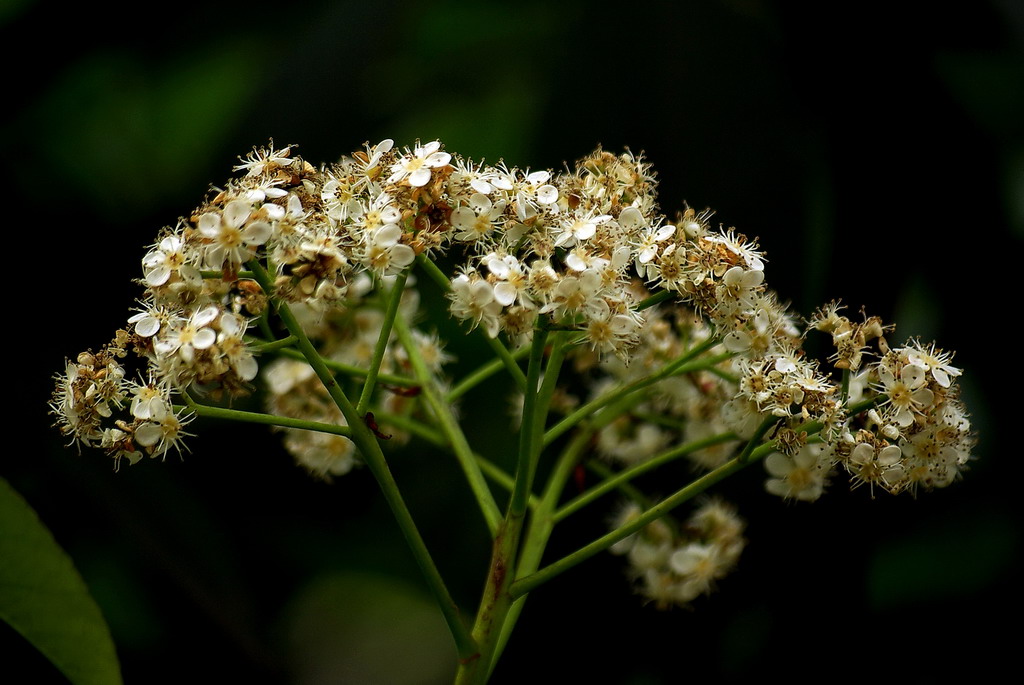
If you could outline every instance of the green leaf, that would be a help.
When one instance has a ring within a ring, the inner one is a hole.
[[[4,479],[0,478],[0,617],[38,649],[75,685],[119,685],[122,681],[114,645],[104,618],[67,554],[62,550],[31,507]]]

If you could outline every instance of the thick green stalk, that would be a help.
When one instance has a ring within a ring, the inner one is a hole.
[[[521,537],[529,502],[531,487],[530,478],[539,444],[539,428],[542,424],[538,414],[538,400],[541,393],[540,380],[548,332],[543,326],[534,329],[526,380],[516,469],[512,493],[503,523],[495,539],[486,583],[473,629],[472,636],[479,648],[479,657],[461,664],[456,679],[457,685],[479,685],[487,681],[506,620],[512,607],[512,599],[508,592],[517,568]]]
[[[527,532],[523,541],[515,578],[521,578],[533,573],[538,569],[554,527],[557,522],[554,515],[560,496],[583,451],[590,443],[594,430],[590,429],[578,432],[559,456],[540,500],[534,510]],[[504,649],[525,605],[526,595],[514,599],[501,625],[489,667],[492,672]]]
[[[376,383],[391,334],[392,329],[404,291],[409,272],[408,270],[403,270],[396,277],[388,298],[387,305],[378,338],[359,400],[356,406],[358,414],[363,415],[367,410],[374,391]]]
[[[534,330],[530,354],[519,439],[519,447],[515,476],[516,482],[509,505],[509,516],[521,516],[525,513],[527,500],[532,484],[531,479],[535,457],[538,452],[539,438],[537,410],[540,392],[539,383],[548,333],[547,329],[541,327]]]
[[[402,497],[375,436],[338,384],[332,373],[309,339],[286,303],[276,302],[278,316],[291,334],[295,336],[297,345],[350,425],[352,439],[375,478],[439,607],[453,636],[460,658],[469,658],[477,653],[476,643],[462,621],[459,610],[447,589],[435,564]],[[255,259],[251,264],[254,274],[268,296],[272,296],[273,286],[269,274]]]
[[[466,437],[454,415],[449,404],[445,402],[435,382],[429,369],[425,363],[406,323],[400,315],[394,318],[394,330],[406,351],[425,398],[439,424],[440,429],[447,439],[465,475],[471,490],[478,503],[492,536],[496,536],[502,519],[500,510],[486,482]]]

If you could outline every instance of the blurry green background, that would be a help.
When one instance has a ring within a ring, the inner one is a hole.
[[[762,493],[762,474],[754,469],[722,487],[749,520],[749,544],[738,571],[692,609],[658,613],[631,594],[619,558],[601,557],[533,593],[498,671],[497,684],[535,679],[542,658],[555,664],[542,679],[654,685],[710,676],[724,682],[775,673],[790,681],[878,674],[930,682],[1010,664],[1018,642],[992,620],[1020,611],[1022,457],[1017,439],[1019,262],[1024,223],[1024,4],[1007,0],[953,3],[947,10],[907,3],[846,3],[829,10],[766,0],[679,2],[328,2],[129,5],[25,1],[2,4],[0,24],[9,53],[2,127],[5,155],[12,316],[6,325],[15,407],[0,472],[26,497],[74,560],[110,622],[127,682],[442,683],[449,679],[454,650],[370,476],[362,470],[327,486],[307,479],[266,431],[200,421],[184,462],[146,463],[114,473],[103,455],[65,448],[46,414],[51,375],[83,349],[106,342],[141,292],[134,283],[147,242],[229,176],[236,157],[272,138],[317,164],[389,136],[402,145],[439,138],[454,152],[523,167],[560,168],[595,148],[644,150],[660,176],[662,210],[713,206],[717,220],[762,240],[770,284],[803,315],[832,297],[899,323],[894,342],[916,334],[957,352],[966,399],[980,437],[977,460],[961,484],[914,500],[847,491],[841,483],[815,506],[785,504]],[[470,611],[477,601],[488,554],[486,537],[450,459],[421,447],[394,456],[392,466],[456,599]],[[466,403],[476,446],[506,443],[506,385]],[[0,661],[29,667],[33,682],[60,682],[47,663],[7,627],[0,627]],[[569,552],[602,530],[604,513],[596,511],[555,536],[554,550]],[[467,366],[476,352],[459,340],[459,356]]]

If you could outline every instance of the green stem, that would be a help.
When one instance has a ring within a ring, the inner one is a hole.
[[[495,358],[485,363],[467,375],[454,387],[447,394],[445,399],[449,402],[453,402],[470,390],[506,367],[506,362],[500,358]],[[513,359],[517,361],[527,356],[530,350],[530,346],[523,346],[510,353]]]
[[[431,427],[410,417],[385,411],[375,407],[373,413],[378,424],[394,426],[396,428],[407,431],[420,438],[438,447],[449,448],[449,443],[441,434]]]
[[[534,330],[526,379],[517,459],[513,487],[505,517],[495,539],[487,578],[472,633],[474,639],[479,647],[479,658],[461,664],[456,677],[456,685],[485,684],[492,667],[504,625],[512,609],[513,602],[508,590],[514,579],[531,488],[530,478],[539,444],[539,434],[542,419],[538,415],[541,392],[540,379],[548,333],[547,328],[539,327]]]
[[[230,409],[199,404],[186,394],[183,394],[187,407],[197,415],[210,418],[230,420],[242,422],[291,428],[332,434],[350,438],[352,432],[350,427],[292,418],[288,417]]]
[[[727,432],[699,440],[693,441],[668,450],[646,461],[622,470],[579,495],[561,507],[555,514],[555,520],[558,521],[574,513],[609,492],[648,472],[698,450],[738,439],[734,433]]]
[[[430,406],[462,469],[472,492],[477,501],[492,536],[496,535],[501,522],[500,510],[486,482],[466,437],[454,415],[449,404],[444,401],[429,369],[425,363],[406,323],[400,315],[394,318],[394,330],[406,351],[425,398]]]
[[[551,336],[551,350],[537,396],[536,403],[533,409],[534,423],[531,436],[534,441],[527,481],[527,490],[532,490],[541,450],[536,443],[543,435],[547,417],[554,394],[556,390],[561,367],[571,345],[567,342],[568,334],[562,330]]]
[[[632,485],[626,480],[620,480],[615,483],[615,489],[624,495],[643,509],[649,508],[652,504],[648,497],[636,487]],[[606,464],[595,460],[590,460],[587,464],[587,469],[594,473],[600,478],[602,483],[616,478],[619,474]]]
[[[257,353],[265,353],[276,352],[292,346],[298,340],[293,336],[290,335],[284,338],[265,342],[257,339],[248,339],[252,350]]]
[[[748,462],[742,462],[737,458],[731,460],[722,466],[697,479],[653,507],[647,510],[634,520],[607,534],[576,551],[532,574],[513,583],[509,591],[514,598],[521,597],[541,585],[632,534],[731,475],[757,460],[762,458],[775,449],[774,443],[768,443],[754,450]]]
[[[536,328],[533,333],[524,398],[517,464],[515,472],[515,484],[509,505],[509,516],[521,516],[525,513],[527,500],[532,484],[531,479],[538,440],[538,422],[537,413],[540,390],[539,382],[548,332],[546,328]]]
[[[509,372],[519,389],[523,390],[526,386],[526,378],[513,356],[503,344],[495,337],[489,336],[486,331],[481,328],[477,327],[481,334]],[[418,267],[446,293],[451,292],[451,283],[447,276],[438,268],[436,264],[425,255],[421,254],[416,257]]]
[[[693,348],[657,372],[609,392],[579,407],[546,432],[543,438],[543,444],[547,445],[599,409],[672,376],[710,368],[734,356],[734,353],[723,353],[707,359],[693,361],[702,353],[718,344],[719,340],[712,338]]]
[[[412,418],[376,409],[374,414],[379,423],[385,425],[391,425],[409,432],[440,448],[451,449],[451,444],[444,436],[432,428]],[[513,487],[514,481],[511,475],[501,468],[478,454],[474,453],[474,457],[483,475],[510,493]],[[536,506],[537,498],[531,494],[530,503],[531,510]]]
[[[376,383],[391,334],[392,329],[405,288],[409,270],[403,270],[396,277],[387,301],[387,305],[376,345],[367,373],[359,400],[356,406],[358,414],[362,415],[366,412],[375,389]]]
[[[636,311],[641,311],[655,305],[673,298],[674,293],[667,290],[663,290],[642,300],[635,308]]]
[[[745,463],[749,459],[752,452],[760,443],[765,434],[769,431],[782,420],[779,416],[767,416],[761,423],[755,431],[754,435],[750,438],[742,451],[737,457],[741,463]]]
[[[276,306],[279,317],[291,334],[295,336],[297,345],[350,425],[352,432],[351,438],[356,445],[369,469],[373,474],[441,611],[452,634],[460,658],[468,659],[477,653],[476,643],[461,618],[459,610],[447,589],[435,564],[402,497],[375,436],[338,384],[332,373],[306,335],[285,301],[276,301]],[[253,260],[250,264],[256,278],[268,296],[272,296],[273,288],[271,277],[258,261]]]
[[[323,359],[324,364],[334,372],[352,378],[366,378],[369,370],[328,359]],[[418,387],[419,383],[416,379],[409,378],[405,376],[383,373],[377,373],[377,382],[397,387]],[[284,348],[276,351],[279,355],[298,360],[305,360],[305,356],[298,349]]]
[[[523,542],[515,577],[520,578],[533,573],[538,569],[556,521],[554,514],[559,499],[569,478],[583,451],[589,444],[594,431],[589,429],[578,432],[558,457],[540,501],[535,508],[529,527]],[[488,670],[493,670],[509,639],[523,609],[526,599],[525,595],[517,598],[513,601],[500,627],[490,664]]]

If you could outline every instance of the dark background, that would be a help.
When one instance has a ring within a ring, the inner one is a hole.
[[[763,493],[761,473],[746,472],[721,488],[749,521],[749,544],[738,570],[692,609],[659,613],[631,594],[620,560],[605,554],[533,593],[494,682],[569,679],[614,683],[674,683],[700,676],[735,681],[774,673],[789,681],[882,675],[934,683],[1011,664],[1017,640],[999,625],[1020,610],[1021,535],[1019,417],[1018,265],[1024,221],[1024,10],[1018,1],[958,2],[943,10],[919,3],[844,3],[826,11],[799,3],[740,0],[664,3],[305,2],[196,5],[99,6],[26,1],[5,4],[0,19],[9,53],[2,124],[7,180],[8,354],[18,381],[7,393],[15,406],[0,472],[27,498],[75,561],[110,623],[127,682],[446,682],[454,655],[447,636],[368,472],[359,471],[328,486],[308,479],[263,429],[196,421],[187,458],[113,471],[102,455],[65,448],[46,413],[52,375],[81,350],[107,342],[138,296],[139,261],[160,227],[191,211],[209,185],[224,182],[238,156],[272,138],[317,164],[389,136],[402,145],[439,138],[461,154],[533,169],[558,168],[595,148],[644,150],[660,176],[662,210],[713,206],[718,221],[759,238],[768,255],[767,282],[804,315],[833,297],[897,323],[896,344],[915,334],[957,352],[964,395],[979,435],[977,460],[960,484],[913,500],[836,487],[814,506],[786,504]],[[476,604],[488,553],[485,533],[450,459],[419,447],[393,456],[391,464],[452,591],[467,611]],[[506,442],[507,387],[497,383],[466,403],[474,447],[500,453]],[[59,682],[46,663],[7,628],[0,628],[1,658]],[[599,511],[557,532],[552,551],[568,552],[599,533],[605,523]],[[462,340],[455,347],[466,369],[477,353]]]

